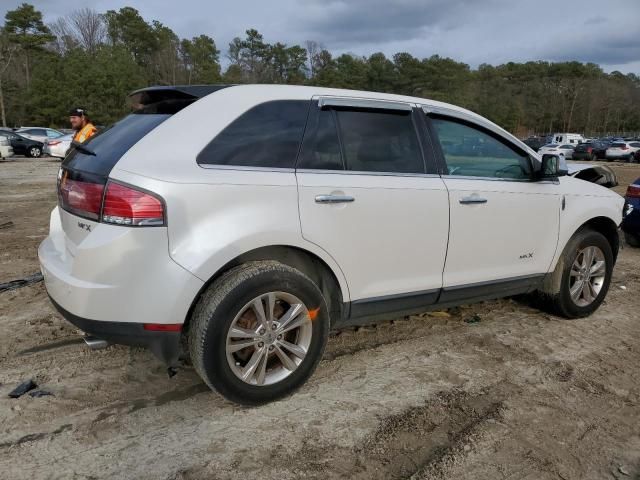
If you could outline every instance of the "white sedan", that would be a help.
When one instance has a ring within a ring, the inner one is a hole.
[[[546,144],[538,150],[539,155],[549,154],[562,156],[566,159],[572,159],[573,157],[574,145],[566,144],[561,145],[557,144]]]
[[[43,153],[44,153],[50,156],[59,158],[63,159],[66,155],[70,148],[73,137],[73,134],[68,134],[57,138],[45,141],[43,149]]]

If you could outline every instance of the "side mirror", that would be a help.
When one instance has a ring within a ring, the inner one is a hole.
[[[540,179],[556,178],[560,176],[564,176],[568,174],[568,169],[564,157],[562,156],[551,154],[543,154],[542,159],[541,166],[537,176]]]

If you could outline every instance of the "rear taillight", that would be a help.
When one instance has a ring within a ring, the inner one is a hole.
[[[618,148],[622,149],[620,150],[626,150],[629,148],[625,145]]]
[[[100,216],[104,186],[101,184],[68,179],[67,175],[62,175],[59,184],[59,200],[62,208],[75,214],[97,221]]]
[[[60,144],[61,142],[57,140],[51,140],[46,142],[47,144],[47,145],[51,146]]]
[[[592,147],[587,147],[587,153],[592,153]]]
[[[640,198],[640,185],[629,185],[627,190],[626,193],[626,197],[629,198]]]
[[[106,189],[102,214],[102,222],[120,225],[139,226],[157,226],[164,225],[164,207],[162,201],[151,193],[146,192],[127,186],[122,185],[117,183],[109,182]]]
[[[99,178],[94,179],[86,176],[80,176],[81,180],[70,178],[69,170],[61,169],[58,175],[58,193],[60,208],[82,217],[105,223],[127,226],[161,226],[165,225],[164,205],[162,200],[155,194],[129,186],[109,181],[105,186]]]

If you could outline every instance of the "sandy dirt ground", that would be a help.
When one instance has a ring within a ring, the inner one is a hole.
[[[94,352],[87,350],[74,327],[64,321],[49,304],[42,283],[0,294],[0,479],[24,479],[295,479],[299,478],[412,479],[640,479],[640,249],[622,249],[606,304],[590,318],[568,321],[539,312],[523,300],[506,299],[405,318],[371,327],[333,332],[323,361],[309,382],[292,397],[261,407],[243,409],[208,391],[192,369],[184,368],[172,379],[148,351],[117,346]],[[47,232],[50,211],[55,204],[55,179],[59,161],[21,159],[0,162],[0,225],[10,221],[14,224],[0,228],[0,283],[38,272],[36,248]],[[8,398],[9,390],[30,377],[55,396]],[[615,164],[623,191],[640,173],[640,166]],[[480,322],[468,321],[477,314]]]

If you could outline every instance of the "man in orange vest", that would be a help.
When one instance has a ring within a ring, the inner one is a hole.
[[[75,132],[73,137],[73,141],[79,143],[83,143],[97,132],[96,127],[91,122],[84,108],[77,107],[71,110],[69,119],[72,127]]]

